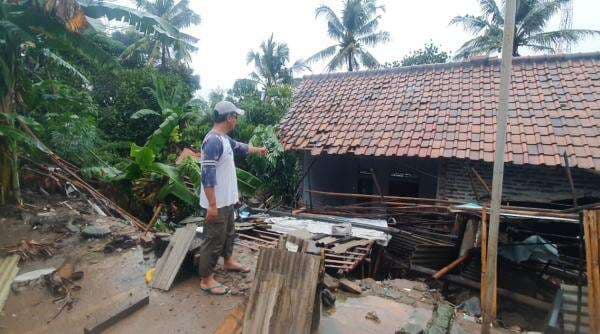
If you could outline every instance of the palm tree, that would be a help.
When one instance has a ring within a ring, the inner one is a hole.
[[[194,25],[199,24],[201,20],[200,16],[189,8],[189,0],[181,0],[177,2],[174,0],[136,0],[137,7],[142,10],[158,17],[169,24],[174,28],[173,35],[179,37],[176,39],[165,39],[158,35],[154,34],[147,34],[126,49],[123,53],[122,58],[127,59],[141,52],[145,54],[149,64],[154,64],[160,59],[161,66],[165,68],[169,62],[174,60],[179,61],[189,62],[191,58],[190,53],[198,49],[193,45],[199,40],[190,35],[181,32],[181,29]]]
[[[380,12],[384,12],[384,7],[377,5],[376,0],[345,0],[342,12],[342,18],[338,17],[334,11],[329,7],[323,5],[316,9],[316,17],[325,16],[327,20],[328,28],[328,32],[331,38],[335,39],[337,43],[320,51],[307,59],[307,63],[311,63],[333,57],[327,65],[327,70],[332,71],[347,66],[348,71],[358,70],[360,67],[359,63],[368,68],[375,68],[379,66],[379,63],[371,53],[365,49],[365,46],[373,47],[381,43],[388,42],[390,38],[388,32],[382,31],[378,31],[379,21],[381,17]]]
[[[537,52],[550,53],[557,52],[556,46],[562,43],[572,44],[576,43],[584,37],[600,33],[600,31],[579,29],[574,29],[550,31],[545,31],[546,26],[552,17],[567,3],[572,0],[518,0],[515,20],[515,32],[513,50],[513,56],[519,56],[519,47],[527,48]],[[478,16],[469,15],[457,16],[451,20],[450,24],[462,25],[466,31],[473,33],[475,37],[464,43],[457,52],[455,58],[464,59],[474,55],[489,54],[495,52],[501,53],[504,19],[502,12],[495,0],[480,0],[482,15]]]
[[[286,67],[289,60],[289,49],[286,43],[274,41],[272,33],[269,39],[262,42],[258,51],[250,50],[247,55],[247,64],[253,63],[255,67],[255,71],[250,74],[250,78],[262,86],[266,90],[278,84],[290,84],[292,77],[292,69]]]

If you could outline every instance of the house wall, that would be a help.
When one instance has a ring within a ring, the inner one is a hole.
[[[308,189],[323,191],[347,193],[358,193],[359,171],[373,169],[384,195],[388,195],[390,174],[399,171],[407,171],[419,175],[419,197],[434,198],[436,194],[439,161],[429,159],[407,158],[375,158],[359,157],[351,155],[328,155],[312,156],[306,152],[304,159],[304,172],[308,169],[312,162],[316,159],[304,181],[304,189],[303,198],[306,205],[310,204],[312,199],[312,206],[349,204],[355,202],[350,199],[339,199],[315,194],[309,195]],[[372,191],[377,194],[375,187]]]
[[[526,202],[547,202],[564,200],[568,201],[572,199],[571,191],[567,176],[564,168],[556,167],[506,164],[504,171],[503,196],[503,201]],[[476,200],[476,192],[481,196],[488,193],[475,178],[471,179],[473,173],[468,170],[472,167],[478,172],[490,187],[492,183],[493,164],[475,161],[451,159],[449,160],[440,160],[439,179],[437,194],[438,198],[462,200]],[[600,198],[600,175],[581,169],[573,168],[572,173],[576,191],[578,197],[593,197]]]
[[[359,171],[374,169],[384,195],[389,195],[389,182],[391,173],[400,170],[409,171],[419,175],[419,197],[473,201],[486,198],[487,192],[473,175],[469,168],[474,168],[491,188],[493,164],[471,160],[448,159],[388,158],[359,157],[351,155],[322,155],[316,157],[306,153],[304,157],[304,172],[316,159],[304,181],[303,202],[308,206],[312,200],[312,206],[349,204],[355,201],[351,199],[337,199],[332,197],[307,193],[308,189],[332,192],[351,193],[358,193]],[[545,203],[553,201],[569,201],[572,197],[570,187],[564,168],[556,167],[506,164],[504,173],[503,200],[511,202],[532,202]],[[572,172],[578,198],[591,197],[600,198],[600,175],[581,169],[573,168]],[[377,194],[376,187],[372,193]]]

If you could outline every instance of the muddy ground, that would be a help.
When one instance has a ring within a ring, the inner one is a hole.
[[[141,235],[129,226],[118,221],[109,221],[111,236],[100,239],[86,239],[79,233],[64,228],[65,222],[34,226],[37,213],[59,212],[68,215],[74,211],[82,216],[70,222],[80,228],[88,224],[107,223],[107,219],[97,215],[86,201],[58,196],[46,197],[28,195],[24,209],[8,206],[0,209],[0,252],[7,253],[6,247],[14,245],[25,239],[53,245],[52,257],[34,257],[20,264],[19,274],[42,268],[59,267],[67,260],[75,263],[75,270],[84,272],[83,278],[73,283],[82,288],[72,294],[76,300],[70,309],[54,301],[54,297],[42,279],[12,290],[0,317],[0,333],[81,333],[83,329],[127,301],[132,291],[147,291],[151,297],[148,305],[109,328],[105,333],[213,333],[231,310],[244,299],[249,292],[254,274],[226,273],[219,269],[217,273],[218,279],[233,289],[233,293],[226,296],[211,296],[199,290],[199,278],[191,265],[186,265],[168,293],[149,289],[144,279],[145,273],[157,263],[155,253],[143,248],[138,239]],[[444,299],[434,291],[430,291],[424,283],[407,280],[376,282],[370,278],[359,282],[365,291],[360,296],[338,291],[335,307],[323,310],[319,333],[397,333],[402,328],[427,328],[436,317],[436,305]],[[476,323],[457,317],[450,329],[449,333],[479,333],[480,327]],[[235,254],[241,262],[254,269],[258,253],[236,245]],[[118,235],[131,236],[135,242],[122,248],[114,247],[111,253],[104,253],[105,244]]]

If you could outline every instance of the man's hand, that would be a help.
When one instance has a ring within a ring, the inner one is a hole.
[[[252,147],[252,149],[251,153],[261,156],[265,157],[268,153],[268,152],[267,148],[263,147]]]
[[[207,208],[207,213],[205,221],[207,223],[211,223],[215,221],[218,217],[218,208],[215,206],[209,206],[208,210]]]

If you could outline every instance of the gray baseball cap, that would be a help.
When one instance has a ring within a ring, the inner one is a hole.
[[[221,101],[216,104],[214,108],[217,114],[221,115],[225,115],[234,113],[242,117],[245,113],[245,111],[236,107],[234,104],[228,101]]]

